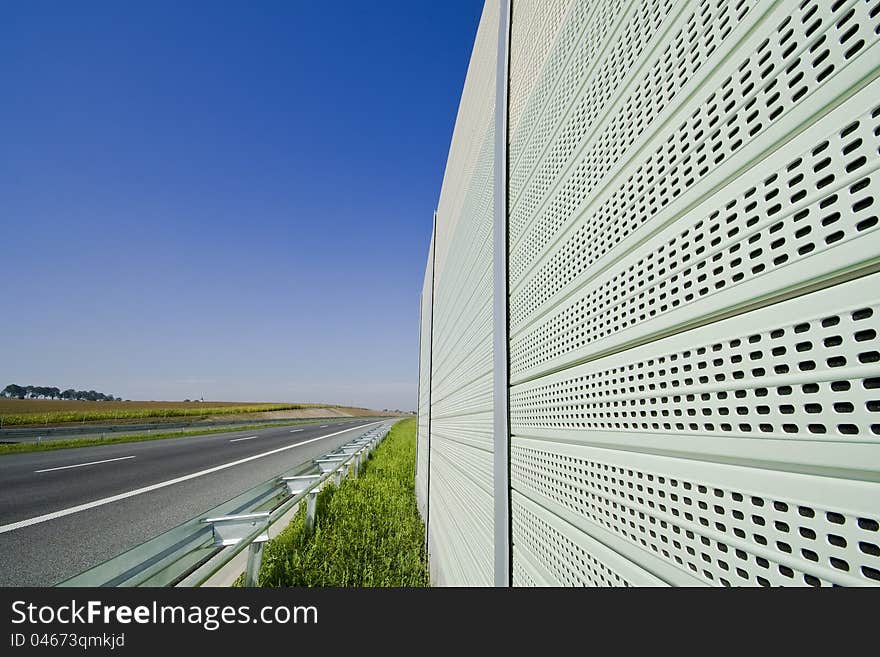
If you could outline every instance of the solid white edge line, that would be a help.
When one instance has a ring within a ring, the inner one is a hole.
[[[59,518],[79,512],[139,495],[232,467],[261,458],[344,433],[352,429],[348,429],[310,439],[224,464],[155,484],[105,498],[82,504],[28,519],[0,526],[0,534]],[[383,422],[376,422],[370,424],[380,424]]]
[[[60,470],[83,467],[98,464],[131,459],[136,458],[133,454],[132,456],[121,457],[97,461],[57,467],[50,468],[34,471],[34,473],[41,473]]]
[[[233,442],[244,441],[254,439],[258,437],[258,436],[254,435],[256,436],[243,437],[243,438],[232,439],[228,442]]]

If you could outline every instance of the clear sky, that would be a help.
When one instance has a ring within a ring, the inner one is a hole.
[[[461,91],[482,6],[482,0],[184,2],[180,0],[131,2],[28,2],[0,4],[0,387],[11,383],[92,389],[133,399],[321,401],[410,410],[416,406],[419,296],[431,227]]]

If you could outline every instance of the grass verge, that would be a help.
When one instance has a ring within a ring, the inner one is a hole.
[[[424,526],[416,505],[414,478],[416,447],[416,421],[408,419],[396,424],[368,460],[365,469],[358,478],[346,478],[338,488],[332,485],[325,487],[318,496],[316,526],[313,532],[306,531],[303,504],[291,523],[277,537],[266,544],[259,579],[260,586],[429,587],[429,580],[424,541]]]
[[[47,440],[40,443],[32,442],[25,442],[5,444],[0,444],[0,455],[9,454],[63,449],[132,442],[139,442],[164,439],[206,435],[222,433],[233,433],[273,427],[282,427],[315,422],[314,418],[280,423],[268,423],[210,429],[196,429],[181,431],[180,430],[163,432],[112,436],[101,438],[82,438],[51,440]],[[325,419],[320,421],[334,421]]]

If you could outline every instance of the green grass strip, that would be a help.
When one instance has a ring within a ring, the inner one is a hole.
[[[168,431],[167,432],[121,435],[105,437],[47,440],[40,442],[27,442],[0,444],[0,456],[7,454],[43,451],[133,442],[139,442],[164,439],[206,435],[222,433],[235,433],[273,427],[281,427],[316,422],[312,419],[279,423],[259,424],[240,426],[236,425],[223,428]],[[328,423],[338,422],[342,420],[324,419]]]
[[[303,504],[291,523],[277,537],[266,544],[259,579],[260,586],[401,587],[417,587],[430,586],[424,542],[424,526],[416,505],[414,480],[416,447],[416,423],[413,418],[396,423],[388,435],[374,451],[359,477],[344,479],[340,487],[327,485],[318,495],[316,527],[312,533],[306,530]]]

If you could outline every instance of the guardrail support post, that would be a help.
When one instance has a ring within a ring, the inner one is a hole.
[[[318,494],[317,490],[312,490],[307,494],[306,503],[306,515],[305,522],[306,528],[310,531],[314,529],[316,518],[316,503]]]
[[[248,552],[247,566],[244,585],[247,587],[256,587],[262,559],[263,549],[263,541],[260,542],[254,542],[249,545]]]

